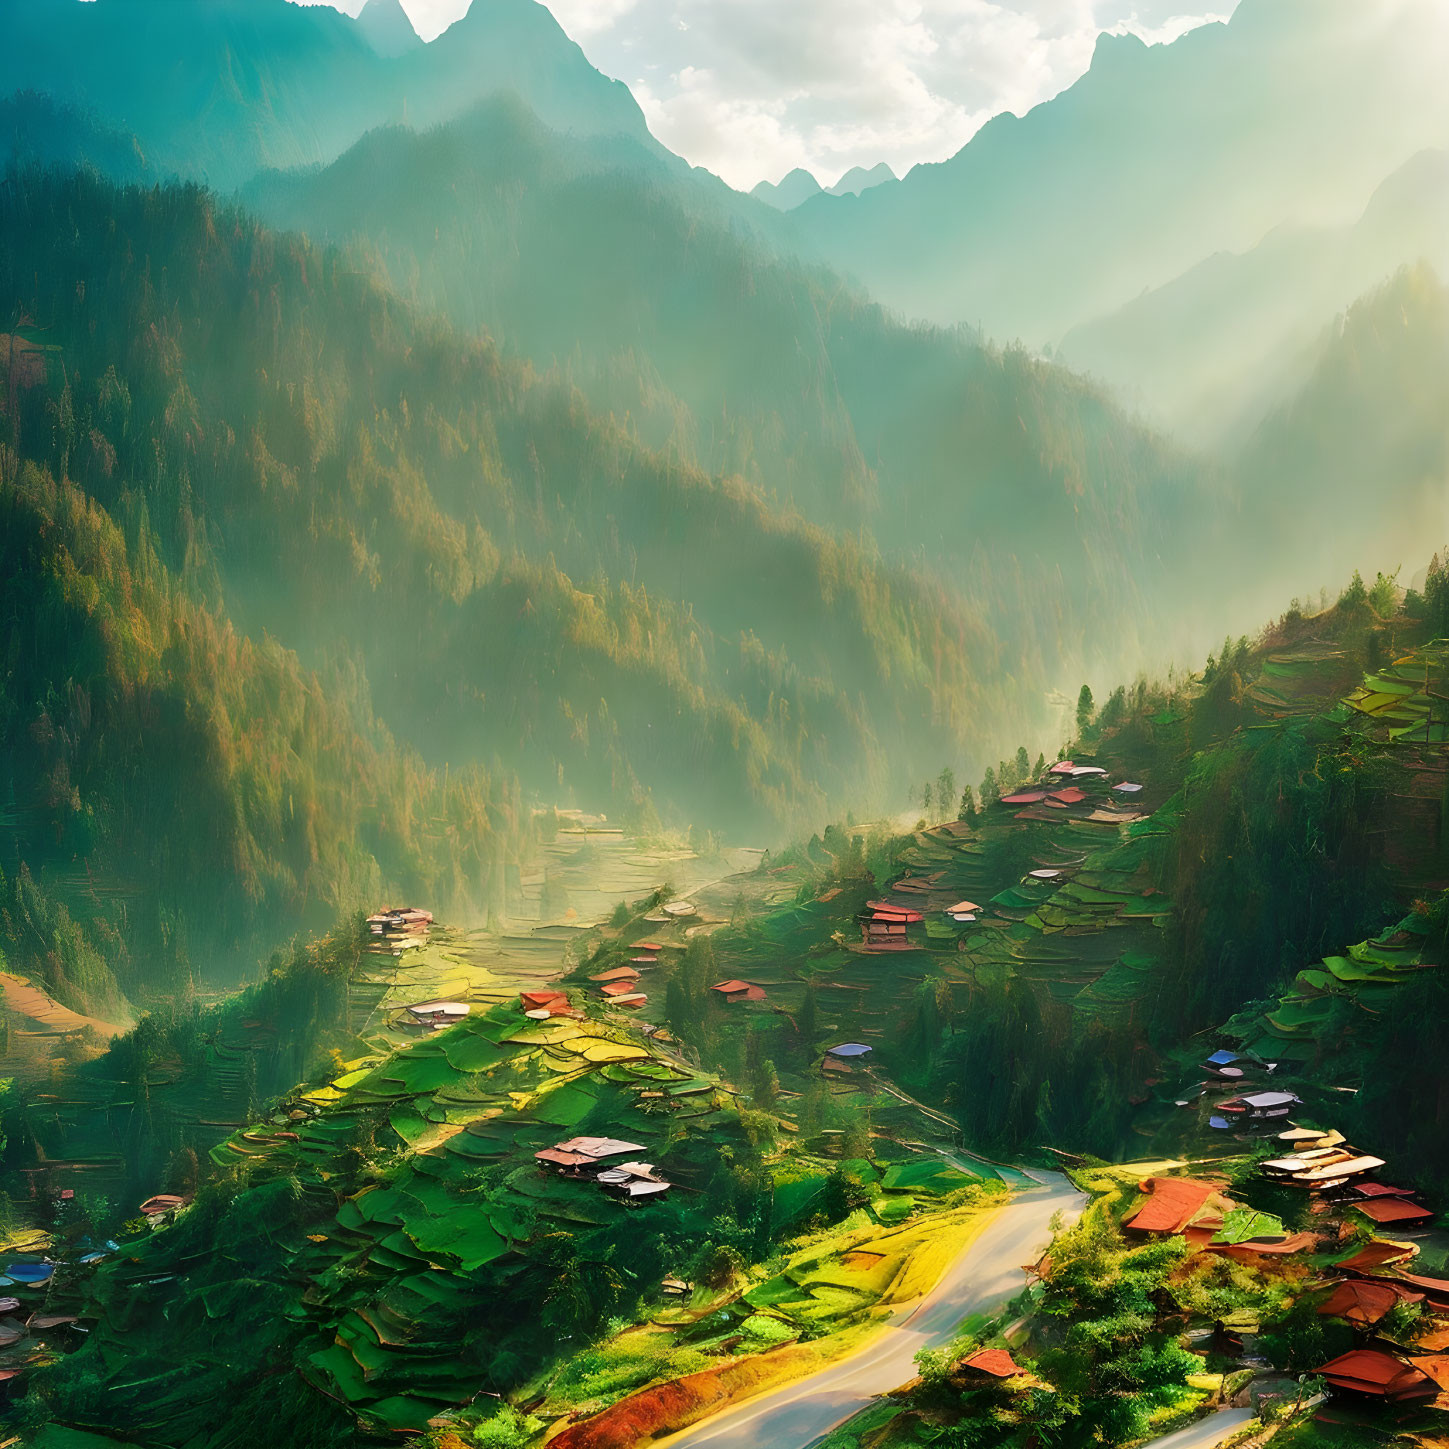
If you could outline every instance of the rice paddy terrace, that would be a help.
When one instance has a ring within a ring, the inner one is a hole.
[[[148,1195],[165,1164],[142,1150],[143,1139],[191,1145],[203,1154],[245,1124],[267,1098],[308,1076],[320,1048],[335,1047],[349,1060],[374,1060],[403,1044],[401,1008],[425,998],[459,999],[485,1008],[552,979],[566,968],[568,952],[621,899],[646,895],[668,881],[687,891],[752,867],[760,853],[738,849],[707,861],[684,850],[581,827],[562,830],[536,863],[521,873],[513,918],[492,927],[444,927],[408,942],[409,950],[361,956],[342,984],[334,1015],[315,1031],[291,998],[263,999],[250,1011],[227,1007],[202,1016],[203,999],[173,1008],[196,1017],[198,1028],[186,1054],[164,1051],[141,1066],[113,1055],[66,1052],[67,1017],[13,1030],[5,1070],[34,1084],[26,1096],[25,1129],[39,1147],[39,1164],[27,1170],[32,1193],[52,1197],[67,1188],[108,1195],[119,1204]],[[547,880],[557,915],[543,916],[543,890]]]
[[[951,822],[918,831],[896,844],[893,877],[879,890],[865,876],[842,880],[836,873],[845,858],[818,841],[807,858],[761,872],[770,885],[760,905],[741,919],[708,924],[720,980],[733,978],[761,989],[763,998],[710,1004],[720,1029],[780,1016],[791,1029],[810,987],[818,1005],[821,1045],[829,1032],[871,1047],[871,1070],[831,1075],[835,1094],[869,1094],[878,1111],[893,1112],[899,1101],[880,1086],[897,1061],[919,993],[927,983],[944,983],[954,1012],[969,1012],[973,990],[984,981],[1016,975],[1055,1002],[1087,1015],[1130,1014],[1136,997],[1150,989],[1171,902],[1151,883],[1151,852],[1162,827],[1151,816],[1164,791],[1149,783],[1125,806],[1106,766],[1078,766],[1100,770],[1066,786],[1055,776],[1029,803],[996,805],[975,825]],[[582,963],[575,978],[581,987],[632,959],[638,964],[646,1018],[664,1021],[665,987],[684,939],[656,932],[662,952],[642,958],[626,943],[611,944]],[[882,947],[863,939],[863,921],[888,913],[911,919],[904,935]],[[920,1110],[911,1105],[899,1112],[899,1130],[921,1127]],[[791,1089],[803,1086],[798,1071],[788,1076]],[[1048,792],[1062,793],[1070,803],[1051,801]]]
[[[143,1085],[72,1074],[39,1113],[62,1166],[99,1173],[123,1155],[127,1114],[168,1112],[211,1131],[210,1159],[239,1192],[206,1191],[172,1223],[128,1240],[102,1264],[58,1270],[33,1308],[81,1316],[89,1338],[54,1370],[77,1424],[148,1444],[215,1443],[209,1405],[219,1396],[259,1393],[233,1366],[264,1361],[286,1384],[292,1413],[335,1415],[379,1434],[414,1431],[490,1392],[507,1393],[548,1418],[591,1414],[651,1386],[807,1340],[893,1302],[911,1231],[994,1176],[983,1165],[947,1164],[925,1145],[955,1130],[953,1117],[903,1091],[923,1014],[941,1030],[988,985],[1012,980],[1077,1023],[1129,1028],[1161,983],[1173,903],[1161,884],[1192,750],[1192,699],[1178,699],[966,821],[920,829],[887,847],[888,873],[861,870],[860,843],[839,833],[740,875],[700,868],[663,908],[587,933],[579,920],[536,921],[493,932],[439,929],[416,949],[366,957],[348,982],[340,1064],[255,1121],[247,1061],[288,1050],[285,1021],[227,1017],[209,1042],[202,1080],[156,1067]],[[1244,695],[1247,741],[1297,722],[1380,758],[1402,797],[1404,833],[1438,829],[1442,761],[1433,678],[1444,645],[1427,645],[1365,679],[1336,644],[1312,641],[1266,656]],[[1434,966],[1414,915],[1305,969],[1271,1004],[1247,1009],[1224,1028],[1250,1066],[1328,1121],[1333,1104],[1332,1043]],[[1164,1156],[1242,1152],[1212,1126],[1193,1047],[1145,1076],[1132,1127]],[[532,883],[599,915],[624,892],[659,881],[659,863],[587,837],[561,838]],[[625,1139],[673,1184],[667,1198],[631,1207],[584,1183],[538,1171],[536,1151],[589,1133]],[[554,1378],[559,1343],[648,1304],[649,1321],[615,1331],[603,1364],[573,1363]],[[767,1031],[782,1090],[768,1114],[745,1111],[750,1037]],[[672,1029],[670,1005],[703,938],[719,981],[696,982],[700,1042]],[[830,1244],[810,1242],[843,1161],[860,1198]],[[455,1027],[418,1037],[404,1008],[422,997],[466,1002],[471,1013]],[[727,1290],[689,1281],[703,1248],[729,1246],[747,1272]],[[560,981],[583,1014],[530,1019],[518,991]],[[831,1044],[869,1048],[822,1072]],[[669,1277],[684,1280],[685,1301],[660,1297]],[[627,967],[625,1002],[604,990]],[[876,920],[905,926],[889,939],[869,929]],[[749,1269],[789,1246],[767,1274]]]
[[[776,1019],[783,1043],[800,1045],[794,1026],[810,991],[818,1013],[814,1055],[776,1054],[789,1113],[821,1069],[820,1048],[844,1038],[872,1047],[865,1070],[828,1070],[830,1094],[870,1110],[872,1122],[897,1136],[921,1129],[923,1109],[897,1090],[920,1046],[911,1026],[929,995],[940,1023],[964,1017],[981,987],[1011,979],[1029,986],[1046,1010],[1068,1013],[1078,1032],[1096,1023],[1129,1031],[1164,986],[1162,968],[1174,903],[1163,885],[1184,802],[1180,791],[1194,757],[1191,689],[1164,703],[1134,730],[1105,734],[1093,755],[1077,755],[965,822],[923,828],[893,844],[883,887],[861,872],[847,836],[833,832],[784,864],[761,868],[755,908],[688,928],[711,931],[718,980],[758,988],[753,999],[714,993],[706,1016],[724,1041],[718,1059],[744,1070],[739,1042]],[[1421,889],[1442,887],[1449,875],[1439,844],[1448,774],[1434,681],[1449,665],[1449,644],[1434,640],[1367,676],[1341,641],[1308,636],[1258,654],[1243,693],[1240,736],[1249,751],[1290,725],[1306,728],[1312,740],[1377,762],[1386,786],[1375,799],[1385,816],[1381,847],[1405,903]],[[1229,1023],[1225,1037],[1288,1072],[1298,1062],[1306,1092],[1325,1055],[1330,1020],[1346,1027],[1390,1006],[1397,988],[1427,967],[1413,916],[1304,969],[1272,1010]],[[1174,1155],[1201,1137],[1179,1107],[1197,1062],[1191,1049],[1163,1063],[1144,1053],[1133,1129],[1147,1151]],[[685,935],[661,936],[662,953],[640,957],[625,943],[611,943],[581,964],[578,986],[634,960],[647,1019],[664,1021],[665,988]],[[870,921],[901,920],[897,938],[871,937]]]
[[[595,1313],[659,1297],[662,1277],[687,1272],[703,1246],[732,1230],[748,1261],[819,1211],[835,1163],[791,1150],[740,1180],[730,1163],[754,1161],[733,1088],[624,1022],[584,1018],[529,1019],[515,1002],[496,1006],[398,1049],[348,1063],[340,1076],[296,1094],[268,1119],[234,1132],[211,1153],[227,1179],[248,1184],[237,1194],[206,1193],[163,1226],[125,1243],[83,1281],[77,1269],[48,1293],[86,1316],[86,1346],[58,1369],[78,1426],[124,1432],[129,1443],[213,1443],[215,1403],[243,1396],[259,1362],[288,1377],[288,1393],[315,1396],[317,1414],[336,1406],[377,1431],[418,1429],[483,1392],[509,1390],[554,1362],[559,1340],[588,1330]],[[657,1343],[601,1394],[595,1384],[537,1392],[556,1412],[609,1399],[701,1356],[763,1349],[810,1335],[918,1290],[920,1230],[903,1223],[921,1208],[955,1201],[982,1178],[933,1156],[904,1151],[853,1164],[866,1194],[841,1243],[797,1252],[746,1294],[706,1292],[664,1310],[669,1363]],[[618,1133],[674,1183],[669,1198],[636,1208],[608,1197],[593,1183],[539,1171],[535,1152],[585,1132]],[[931,1220],[939,1243],[965,1222],[959,1214]],[[716,1219],[733,1202],[733,1230]]]
[[[413,950],[363,952],[345,984],[346,1054],[332,1073],[295,1089],[260,1121],[247,1118],[249,1063],[262,1051],[288,1052],[285,1020],[222,1012],[204,1046],[203,1070],[150,1066],[141,1084],[84,1074],[35,1110],[38,1126],[69,1153],[46,1163],[43,1192],[120,1171],[127,1120],[169,1111],[212,1130],[213,1183],[178,1212],[163,1207],[93,1253],[54,1238],[10,1240],[12,1287],[29,1313],[79,1324],[52,1346],[30,1334],[13,1366],[27,1376],[69,1348],[54,1370],[67,1425],[145,1444],[230,1443],[215,1421],[216,1402],[242,1403],[265,1380],[299,1416],[357,1424],[365,1434],[414,1430],[488,1392],[514,1391],[554,1363],[561,1343],[641,1300],[658,1303],[664,1277],[689,1272],[713,1242],[750,1262],[783,1241],[796,1244],[780,1267],[720,1291],[700,1285],[656,1310],[668,1324],[667,1343],[621,1355],[633,1367],[597,1382],[530,1389],[548,1415],[596,1407],[683,1366],[767,1350],[896,1302],[935,1258],[918,1252],[921,1214],[930,1214],[938,1248],[970,1219],[962,1198],[999,1177],[893,1143],[850,1165],[860,1200],[828,1245],[798,1235],[821,1215],[840,1150],[825,1139],[769,1152],[769,1166],[743,1125],[738,1090],[611,1003],[538,1021],[525,1013],[518,992],[555,978],[579,930],[568,923],[501,935],[437,929]],[[673,1184],[667,1198],[636,1206],[607,1197],[596,1184],[540,1171],[535,1152],[590,1132],[624,1138]],[[730,900],[736,907],[759,889],[758,879],[701,884],[687,913],[602,929],[604,939],[655,932],[683,944]],[[420,1034],[405,1005],[441,995],[466,1001],[470,1014],[455,1027]]]

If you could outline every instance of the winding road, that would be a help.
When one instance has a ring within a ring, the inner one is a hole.
[[[934,1289],[916,1303],[902,1306],[881,1333],[852,1355],[806,1378],[755,1398],[659,1442],[659,1449],[803,1449],[868,1405],[878,1396],[905,1383],[916,1375],[915,1353],[949,1343],[962,1319],[971,1314],[992,1311],[1007,1303],[1025,1284],[1023,1265],[1034,1262],[1050,1241],[1052,1216],[1075,1217],[1087,1199],[1061,1175],[1043,1172],[1029,1174],[1031,1185],[1018,1191],[960,1254]]]

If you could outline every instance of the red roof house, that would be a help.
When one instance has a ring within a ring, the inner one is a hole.
[[[1339,1283],[1317,1309],[1318,1315],[1339,1318],[1359,1326],[1371,1326],[1378,1323],[1401,1301],[1413,1303],[1423,1301],[1424,1296],[1403,1286],[1380,1280],[1349,1279]]]
[[[1366,1244],[1356,1253],[1336,1264],[1339,1270],[1369,1272],[1393,1263],[1401,1262],[1414,1256],[1417,1250],[1413,1246],[1380,1240],[1373,1240]]]
[[[1376,1349],[1362,1348],[1353,1350],[1330,1361],[1316,1370],[1332,1387],[1341,1391],[1389,1400],[1395,1402],[1433,1397],[1439,1390],[1434,1380],[1420,1370],[1388,1353]]]
[[[1377,1224],[1416,1224],[1428,1221],[1434,1216],[1431,1210],[1399,1197],[1380,1198],[1354,1203],[1355,1209]]]
[[[623,980],[637,981],[642,973],[632,965],[626,965],[590,977],[592,981],[604,983]]]
[[[1124,1230],[1137,1233],[1181,1233],[1217,1199],[1221,1207],[1221,1192],[1216,1184],[1192,1178],[1151,1177],[1144,1180],[1141,1186],[1148,1199],[1134,1216],[1124,1223]]]
[[[986,1349],[978,1352],[962,1360],[960,1367],[965,1370],[998,1379],[1005,1379],[1020,1375],[1023,1371],[1014,1361],[1008,1351],[1001,1349]]]

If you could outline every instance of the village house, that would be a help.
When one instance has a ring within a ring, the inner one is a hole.
[[[1221,1228],[1224,1215],[1233,1205],[1216,1182],[1191,1178],[1149,1177],[1140,1184],[1147,1201],[1122,1225],[1125,1233],[1141,1235],[1186,1235],[1191,1231],[1202,1239],[1203,1246]]]
[[[1403,1360],[1380,1349],[1358,1348],[1339,1356],[1315,1370],[1335,1392],[1357,1398],[1381,1400],[1396,1403],[1411,1402],[1435,1397],[1439,1388],[1430,1376]]]
[[[761,1001],[766,999],[766,992],[759,986],[737,979],[717,983],[709,989],[728,1003],[735,1003],[745,1001]]]

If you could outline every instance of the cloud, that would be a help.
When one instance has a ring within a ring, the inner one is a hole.
[[[1237,0],[1217,0],[1219,14],[1181,14],[1164,0],[894,0],[556,0],[555,13],[597,66],[631,85],[659,139],[695,163],[707,166],[742,188],[803,165],[828,185],[853,165],[888,161],[899,175],[919,161],[943,159],[958,150],[982,123],[1003,110],[1022,112],[1071,84],[1086,69],[1099,32],[1131,30],[1150,43],[1168,41],[1209,19],[1225,19]]]
[[[1006,109],[1020,113],[1072,84],[1087,67],[1099,32],[1132,31],[1150,43],[1164,43],[1209,20],[1228,18],[1238,0],[1200,0],[1214,12],[1182,13],[1179,0],[551,0],[552,12],[598,68],[630,85],[657,136],[673,150],[743,188],[803,165],[828,185],[853,165],[888,161],[899,175],[918,162],[943,159],[957,151],[988,118]],[[420,33],[431,38],[466,9],[466,0],[402,0]],[[353,11],[361,0],[335,0]]]

